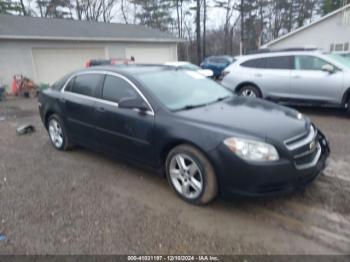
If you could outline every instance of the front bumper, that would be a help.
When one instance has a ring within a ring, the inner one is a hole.
[[[318,134],[318,140],[321,147],[321,153],[317,162],[311,167],[304,169],[298,169],[294,161],[286,159],[282,159],[276,162],[266,163],[249,163],[239,158],[227,149],[225,145],[220,145],[218,149],[209,153],[215,164],[215,169],[218,176],[220,193],[223,196],[241,195],[246,196],[255,196],[272,195],[291,192],[304,187],[316,179],[322,172],[325,168],[330,152],[328,141],[320,131]]]

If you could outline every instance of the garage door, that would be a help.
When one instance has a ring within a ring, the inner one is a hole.
[[[47,83],[51,84],[67,73],[80,68],[84,67],[85,63],[90,59],[97,58],[105,58],[105,53],[104,48],[40,48],[36,48],[32,50],[37,79],[35,80],[39,83]]]
[[[130,47],[126,48],[126,57],[129,58],[132,56],[135,58],[136,63],[162,63],[173,60],[172,55],[171,48],[169,47]]]

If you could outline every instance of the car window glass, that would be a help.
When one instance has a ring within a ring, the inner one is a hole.
[[[70,92],[72,91],[72,87],[74,82],[75,77],[73,78],[69,81],[65,87],[66,88],[63,90],[67,91],[71,91]]]
[[[262,58],[258,58],[260,59],[255,59],[249,60],[241,64],[241,66],[245,67],[254,68],[265,68],[266,64],[266,59]]]
[[[290,56],[276,56],[278,57],[273,57],[261,58],[249,60],[241,64],[241,66],[246,67],[253,68],[272,69],[287,69],[287,70],[292,68],[291,63],[292,60]]]
[[[210,61],[211,63],[224,64],[228,62],[226,59],[222,58],[211,58]]]
[[[314,56],[296,56],[295,59],[295,69],[298,70],[322,70],[322,67],[327,64],[329,64],[328,62],[324,60]]]
[[[270,57],[266,58],[266,65],[265,65],[267,69],[291,69],[291,57],[289,56],[277,56],[275,57]]]
[[[193,71],[173,70],[164,72],[157,72],[135,75],[142,84],[148,90],[161,101],[161,103],[171,110],[178,110],[187,106],[189,107],[209,104],[214,103],[219,99],[227,98],[232,96],[232,93],[222,86],[214,81],[207,78]]]
[[[72,87],[71,92],[79,94],[93,97],[96,96],[96,90],[103,76],[104,75],[98,74],[82,74],[84,75],[79,75],[75,77],[73,86]]]
[[[105,79],[104,84],[102,98],[109,101],[116,102],[118,103],[121,99],[125,98],[136,97],[139,95],[136,91],[128,82],[121,78],[113,76],[107,75]]]

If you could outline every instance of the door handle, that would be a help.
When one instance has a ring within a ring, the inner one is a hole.
[[[257,73],[253,76],[258,77],[262,77],[262,74],[258,73]]]
[[[300,79],[302,77],[298,75],[294,75],[293,78],[296,79]]]

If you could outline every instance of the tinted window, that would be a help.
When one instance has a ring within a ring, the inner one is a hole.
[[[227,62],[229,61],[224,58],[210,58],[209,61],[211,63],[224,64],[229,63]]]
[[[115,102],[119,102],[122,98],[134,97],[138,96],[137,92],[136,91],[129,83],[122,79],[121,78],[107,75],[104,82],[103,92],[102,97],[107,100]]]
[[[324,60],[314,56],[296,56],[295,59],[295,69],[298,70],[322,70],[322,67],[327,64],[330,64]]]
[[[67,84],[65,88],[65,91],[70,91],[71,93],[72,89],[72,88],[74,81],[75,78],[72,78]]]
[[[292,67],[292,57],[290,56],[281,56],[277,57],[271,57],[255,59],[250,60],[245,62],[241,64],[241,66],[253,68],[257,68],[274,69],[291,69]]]
[[[255,59],[249,60],[241,64],[241,66],[245,67],[254,68],[265,68],[266,60],[262,58],[258,58],[260,59]]]
[[[88,96],[95,96],[96,94],[96,90],[101,80],[103,75],[99,74],[82,74],[84,75],[79,75],[75,77],[73,86],[71,92]]]

